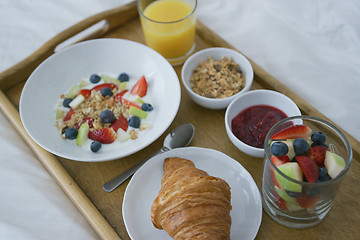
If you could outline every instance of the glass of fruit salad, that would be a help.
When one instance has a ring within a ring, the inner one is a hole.
[[[316,117],[308,116],[296,116],[284,119],[280,121],[271,128],[266,137],[264,146],[265,152],[265,157],[262,187],[263,203],[263,208],[272,219],[281,224],[291,228],[306,228],[311,227],[321,222],[330,210],[340,184],[350,166],[352,159],[352,151],[351,146],[344,134],[334,125],[326,121]]]

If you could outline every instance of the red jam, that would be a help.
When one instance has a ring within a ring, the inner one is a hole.
[[[236,117],[232,119],[231,126],[233,134],[240,140],[245,143],[254,147],[263,148],[264,143],[266,135],[272,126],[282,119],[287,118],[286,114],[280,110],[274,107],[266,105],[256,105],[243,110]]]

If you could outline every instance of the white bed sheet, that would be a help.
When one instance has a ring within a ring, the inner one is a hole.
[[[360,121],[360,79],[360,2],[353,0],[342,1],[332,0],[325,1],[319,0],[288,1],[282,0],[265,1],[257,0],[248,1],[244,0],[199,0],[198,18],[210,28],[298,94],[337,124],[360,141],[360,129],[358,125]],[[0,239],[99,239],[96,234],[31,151],[18,135],[4,115],[0,112]],[[31,1],[21,0],[1,0],[0,5],[0,72],[8,68],[32,53],[44,43],[61,31],[91,15],[129,2],[129,0],[79,0],[75,1],[65,0],[56,1],[36,0]]]

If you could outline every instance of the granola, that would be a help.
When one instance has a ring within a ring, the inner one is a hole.
[[[190,79],[191,87],[194,92],[202,96],[210,98],[224,98],[229,97],[234,95],[243,89],[245,85],[245,77],[241,70],[239,65],[234,62],[231,58],[222,57],[220,61],[213,59],[215,58],[210,57],[205,61],[201,62],[193,71],[193,73]]]
[[[75,112],[72,116],[70,120],[66,121],[58,121],[58,126],[57,126],[59,130],[64,131],[64,128],[72,127],[79,128],[79,123],[81,123],[85,117],[93,119],[92,126],[93,129],[98,129],[110,127],[111,123],[103,123],[100,118],[100,114],[103,110],[108,109],[113,112],[116,119],[122,114],[125,118],[129,118],[128,106],[119,103],[119,102],[115,101],[113,97],[108,96],[104,97],[102,96],[100,91],[92,90],[89,98],[87,98],[77,107]],[[117,93],[117,90],[115,88],[113,91],[114,97]],[[64,94],[61,98],[65,98]]]

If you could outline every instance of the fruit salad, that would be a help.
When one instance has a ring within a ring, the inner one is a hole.
[[[82,146],[87,145],[92,152],[98,152],[104,144],[112,144],[116,142],[124,142],[137,139],[140,131],[144,131],[151,127],[151,123],[148,116],[154,111],[148,92],[148,84],[144,75],[137,79],[131,79],[127,73],[122,73],[115,78],[109,75],[101,74],[93,74],[88,78],[75,85],[65,94],[61,95],[56,107],[56,125],[62,137],[66,140],[73,141],[75,145]]]
[[[271,160],[275,167],[284,174],[289,177],[300,182],[315,183],[319,183],[328,181],[334,178],[345,168],[346,164],[343,158],[336,153],[332,152],[327,144],[327,137],[322,131],[314,131],[305,125],[293,125],[282,130],[272,135],[270,144]],[[264,184],[270,185],[271,191],[275,203],[281,210],[295,211],[299,211],[313,207],[319,201],[324,200],[320,197],[329,194],[333,194],[324,185],[308,184],[301,184],[291,181],[284,177],[271,167],[267,167],[268,170],[264,176]]]

